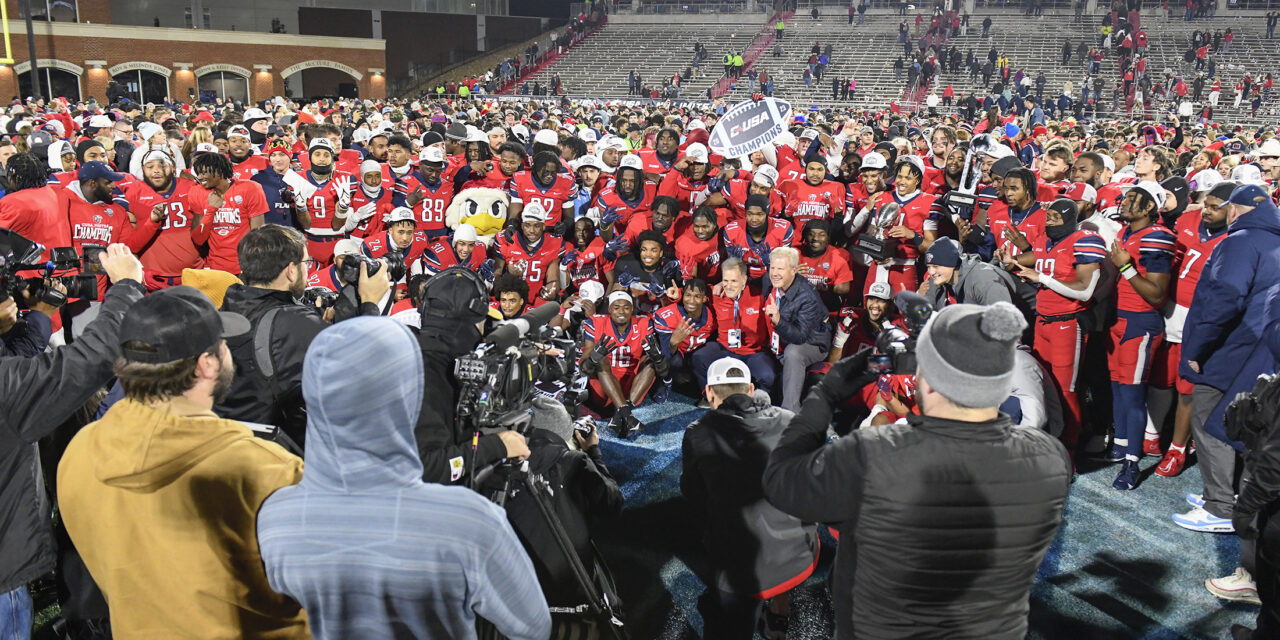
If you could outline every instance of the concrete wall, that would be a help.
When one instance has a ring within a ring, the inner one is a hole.
[[[204,9],[209,9],[212,29],[246,31],[269,32],[273,18],[284,22],[286,32],[291,34],[306,33],[299,26],[299,8],[324,8],[369,10],[371,3],[366,0],[198,0]],[[157,16],[164,27],[185,27],[185,11],[192,6],[191,0],[92,0],[96,2],[109,2],[112,16],[117,24],[152,26]],[[379,0],[376,4],[377,8],[387,11],[458,13],[507,15],[507,0]]]

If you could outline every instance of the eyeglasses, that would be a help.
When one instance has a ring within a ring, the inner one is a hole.
[[[318,263],[317,259],[311,258],[307,258],[300,261],[299,264],[303,266],[306,271],[310,271],[314,269]]]

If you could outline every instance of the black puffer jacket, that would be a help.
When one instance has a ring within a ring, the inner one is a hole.
[[[692,503],[694,513],[701,514],[705,547],[711,554],[719,589],[746,595],[765,594],[811,569],[816,559],[818,544],[815,527],[781,511],[766,501],[761,481],[769,457],[794,413],[771,405],[767,393],[758,392],[755,397],[739,394],[728,397],[719,408],[702,416],[685,431],[682,447],[681,493]]]
[[[828,320],[828,311],[820,295],[810,282],[805,278],[797,276],[784,294],[778,306],[780,320],[774,329],[785,344],[814,344],[825,351],[829,349],[833,337],[831,325]],[[772,288],[766,276],[763,294],[765,300],[768,300]]]
[[[1004,414],[991,422],[969,423],[913,415],[908,424],[861,429],[830,444],[824,444],[832,408],[816,393],[811,393],[773,452],[763,483],[770,502],[801,519],[839,524],[840,540],[833,585],[837,638],[971,638],[1020,640],[1026,636],[1030,591],[1038,566],[1058,529],[1071,478],[1071,464],[1065,448],[1053,437],[1038,430],[1014,428]]]
[[[43,485],[36,442],[63,423],[112,377],[113,364],[120,353],[117,335],[119,324],[128,307],[144,296],[143,285],[126,279],[112,286],[106,293],[98,316],[74,343],[31,358],[12,357],[0,359],[0,593],[6,593],[54,569],[55,553],[52,531],[52,510]]]

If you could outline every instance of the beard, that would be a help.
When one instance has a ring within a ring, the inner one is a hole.
[[[230,390],[234,375],[234,363],[229,359],[224,363],[220,360],[220,368],[213,388],[211,394],[215,405],[221,403],[226,397]]]
[[[298,277],[293,283],[291,283],[289,291],[294,298],[301,298],[304,294],[307,287],[307,275],[301,265],[297,265]]]

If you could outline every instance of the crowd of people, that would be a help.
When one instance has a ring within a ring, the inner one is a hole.
[[[710,137],[728,108],[559,101],[408,100],[166,104],[17,100],[0,117],[5,265],[21,262],[45,287],[9,287],[0,324],[12,392],[5,395],[0,583],[14,627],[31,625],[26,584],[57,566],[76,598],[63,615],[110,622],[117,636],[379,637],[396,628],[424,637],[468,637],[479,615],[509,638],[542,638],[580,594],[555,590],[564,567],[546,560],[527,524],[468,490],[482,468],[508,458],[562,470],[579,552],[591,567],[588,516],[616,514],[624,501],[599,449],[594,422],[624,439],[644,430],[642,403],[689,402],[710,410],[685,436],[682,491],[707,517],[717,575],[702,602],[707,637],[785,636],[787,592],[815,569],[817,522],[857,544],[837,559],[833,587],[838,637],[892,637],[926,629],[964,629],[986,637],[1023,637],[1035,569],[1057,530],[1075,461],[1086,455],[1118,464],[1112,487],[1126,492],[1180,473],[1195,455],[1205,486],[1172,521],[1191,532],[1270,532],[1265,511],[1236,512],[1237,467],[1255,453],[1226,431],[1225,405],[1280,359],[1280,139],[1273,128],[1218,127],[1175,117],[1159,123],[1051,120],[1029,95],[1006,114],[902,114],[833,108],[792,115],[783,134],[740,158],[717,154]],[[471,433],[460,426],[453,366],[496,322],[551,310],[549,325],[575,341],[577,352],[552,354],[577,369],[583,402],[546,408],[532,432]],[[1264,604],[1258,638],[1276,621],[1276,569],[1246,543],[1237,573],[1207,582],[1215,596]],[[931,510],[968,505],[996,485],[1016,518],[947,513],[966,543],[924,525]],[[993,561],[976,568],[959,553],[903,554],[909,548],[987,549]],[[943,465],[973,482],[938,484],[928,465]],[[85,255],[84,266],[56,263],[61,246]],[[90,282],[67,295],[65,278],[83,271]],[[1154,477],[1142,480],[1143,458],[1155,462]],[[54,536],[50,497],[61,513]]]

